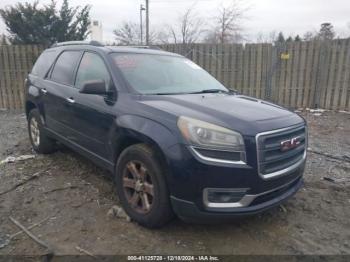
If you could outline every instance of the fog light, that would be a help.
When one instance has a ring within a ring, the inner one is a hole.
[[[204,194],[207,194],[206,199],[209,203],[232,203],[237,202],[241,200],[245,194],[247,190],[245,189],[206,189]]]

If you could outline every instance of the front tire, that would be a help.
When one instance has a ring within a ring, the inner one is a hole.
[[[118,160],[116,167],[116,173],[115,180],[119,199],[124,209],[131,219],[144,226],[150,228],[161,227],[173,218],[173,213],[171,207],[168,190],[165,179],[165,170],[161,165],[155,150],[145,144],[137,144],[129,147],[123,151]]]
[[[55,149],[55,141],[51,138],[47,136],[44,129],[42,120],[39,111],[36,109],[34,109],[29,112],[28,119],[28,128],[30,141],[34,150],[38,153],[42,154],[46,154],[51,153],[56,150]]]

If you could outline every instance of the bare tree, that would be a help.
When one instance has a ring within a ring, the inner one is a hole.
[[[168,43],[164,41],[164,36],[163,32],[156,29],[154,29],[149,32],[149,42],[152,46],[153,43],[153,45],[158,44],[163,44]]]
[[[271,31],[269,34],[269,42],[272,43],[273,43],[277,40],[278,36],[278,35],[277,31]]]
[[[303,40],[306,41],[311,41],[315,39],[315,34],[311,31],[307,31],[303,36]]]
[[[214,44],[218,43],[218,35],[214,28],[213,30],[207,30],[204,40],[205,43]]]
[[[191,44],[197,42],[200,38],[203,32],[203,20],[196,15],[194,8],[194,6],[191,6],[179,17],[178,22],[175,26],[168,26],[168,36],[174,43]]]
[[[217,15],[214,18],[214,27],[208,33],[207,39],[220,43],[229,43],[241,41],[243,38],[242,30],[243,32],[242,22],[246,17],[245,15],[249,8],[244,4],[242,0],[232,0],[228,6],[223,4],[219,7]]]
[[[258,33],[256,40],[256,43],[274,43],[277,39],[278,36],[277,31],[272,31],[267,34],[261,33],[263,32]]]
[[[321,41],[326,40],[330,40],[334,39],[335,35],[335,32],[332,24],[330,23],[322,23],[319,31],[314,30],[308,31],[304,34],[302,38],[304,41],[308,41],[321,40]]]
[[[140,45],[141,41],[140,28],[139,24],[128,21],[129,22],[124,22],[117,28],[113,31],[113,32],[115,36],[116,43],[113,44],[122,45]],[[149,40],[150,44],[160,44],[165,43],[165,41],[161,41],[164,39],[163,32],[161,31],[154,30],[149,32]]]
[[[154,44],[167,44],[175,42],[171,40],[174,38],[173,37],[172,32],[172,28],[169,26],[164,26],[159,30],[151,32],[150,36],[151,38],[151,42]]]
[[[113,32],[117,41],[118,45],[135,45],[140,44],[140,28],[138,24],[128,21],[130,22],[123,22],[120,27],[116,28]]]

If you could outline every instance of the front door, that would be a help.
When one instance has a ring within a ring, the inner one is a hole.
[[[75,89],[76,93],[74,97],[75,102],[72,106],[72,116],[74,120],[72,123],[72,127],[75,133],[76,142],[81,146],[93,153],[106,159],[111,155],[110,149],[108,142],[115,118],[114,106],[115,102],[114,98],[111,96],[101,95],[85,94],[79,93],[79,90],[85,82],[93,80],[104,80],[106,84],[106,90],[113,90],[115,93],[115,88],[113,84],[107,68],[103,60],[98,54],[91,52],[85,52],[82,58],[76,74]]]

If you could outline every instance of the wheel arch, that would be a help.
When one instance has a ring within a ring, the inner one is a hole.
[[[137,116],[127,115],[128,116],[123,116],[117,119],[117,128],[113,134],[114,138],[113,137],[114,142],[112,142],[113,148],[113,156],[116,162],[120,155],[123,150],[132,145],[142,143],[146,144],[153,148],[160,159],[160,163],[167,169],[168,158],[167,160],[166,149],[177,142],[175,135],[167,128],[163,125],[153,120]]]
[[[167,159],[162,149],[158,144],[158,143],[151,138],[143,134],[133,130],[128,129],[124,129],[123,131],[122,129],[122,135],[119,134],[119,138],[115,140],[114,147],[114,151],[113,153],[115,161],[115,166],[117,162],[121,153],[127,148],[133,145],[138,144],[145,144],[151,147],[155,152],[160,159],[160,163],[164,165],[165,164],[167,163]]]
[[[29,100],[27,100],[25,106],[25,111],[27,119],[28,119],[28,118],[30,111],[36,108],[37,108],[36,104],[33,102]]]

